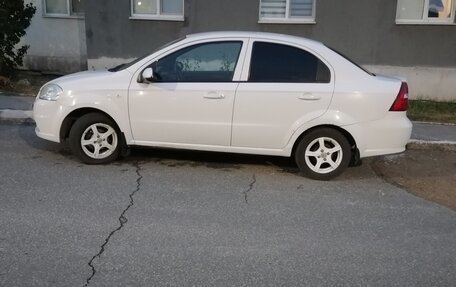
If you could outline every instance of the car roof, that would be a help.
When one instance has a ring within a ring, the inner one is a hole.
[[[284,41],[289,42],[293,42],[310,45],[323,45],[321,42],[302,37],[276,33],[261,32],[241,31],[218,31],[214,32],[208,32],[191,34],[187,35],[187,38],[192,39],[198,39],[223,38],[237,38],[235,37],[261,38],[271,40]]]

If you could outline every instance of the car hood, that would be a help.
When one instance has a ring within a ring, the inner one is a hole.
[[[114,74],[106,70],[99,70],[97,71],[87,71],[79,72],[63,76],[53,80],[49,83],[60,84],[65,84],[70,82],[87,80],[87,79],[91,80],[95,80],[99,78],[103,78],[111,75]]]
[[[79,91],[112,90],[123,90],[127,89],[132,76],[130,72],[126,70],[117,72],[110,72],[106,70],[102,70],[98,71],[88,71],[80,72],[64,76],[56,79],[50,82],[51,83],[59,85],[62,89],[67,90],[71,90],[75,92]]]

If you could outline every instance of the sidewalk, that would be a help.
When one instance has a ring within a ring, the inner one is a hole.
[[[419,145],[439,145],[454,146],[454,150],[456,150],[456,125],[452,124],[424,123],[426,122],[413,122],[413,129],[410,144],[414,146]],[[4,120],[17,121],[32,121],[32,108],[35,97],[29,97],[17,95],[0,91],[0,121]]]

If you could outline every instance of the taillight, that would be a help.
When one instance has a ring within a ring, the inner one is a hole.
[[[406,82],[402,82],[402,84],[398,94],[389,111],[406,111],[408,107],[408,86]]]

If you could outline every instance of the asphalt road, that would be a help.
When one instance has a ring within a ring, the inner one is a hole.
[[[367,164],[349,170],[335,181],[317,182],[299,176],[292,162],[281,158],[143,149],[135,150],[128,159],[107,166],[86,166],[75,160],[66,147],[40,140],[35,136],[31,125],[0,123],[0,286],[85,286],[190,286],[303,286],[307,285],[330,286],[453,286],[456,281],[456,213],[444,207],[413,196],[377,177]]]

